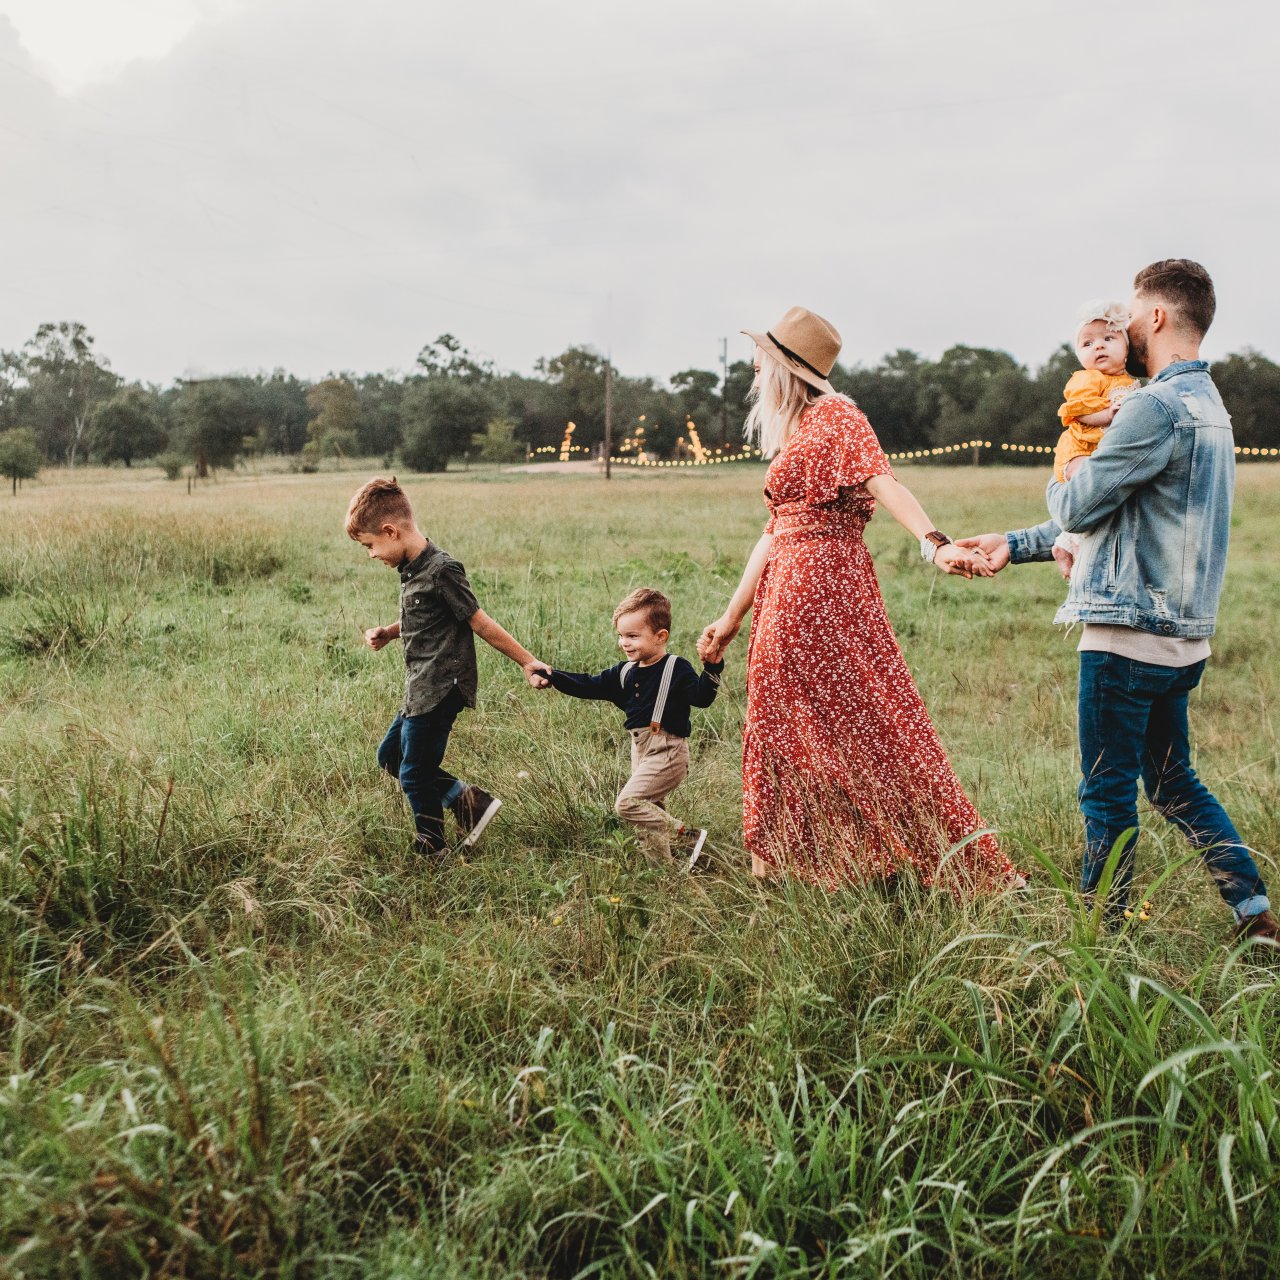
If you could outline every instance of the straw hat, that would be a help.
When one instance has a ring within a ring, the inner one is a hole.
[[[763,333],[743,330],[760,348],[806,383],[827,394],[834,394],[834,389],[828,379],[842,345],[841,336],[830,323],[814,313],[802,307],[791,307],[772,328]]]

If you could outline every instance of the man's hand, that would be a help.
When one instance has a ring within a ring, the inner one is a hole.
[[[1064,479],[1069,482],[1078,469],[1087,459],[1087,455],[1082,455],[1071,460],[1064,468]]]
[[[532,688],[539,689],[550,687],[550,682],[548,678],[551,669],[544,663],[539,660],[535,659],[525,664],[522,668],[527,682]]]
[[[1053,558],[1064,578],[1070,580],[1074,559],[1073,554],[1062,547],[1055,545],[1052,550]]]
[[[990,573],[983,576],[990,576],[1000,571],[1010,563],[1010,547],[1004,534],[988,533],[980,535],[957,539],[954,545],[960,548],[980,551],[985,557]]]
[[[738,633],[741,623],[733,621],[726,616],[721,617],[706,627],[696,644],[697,653],[703,663],[715,662],[721,659],[725,650]]]
[[[398,637],[398,631],[386,626],[378,626],[364,630],[364,643],[373,650],[379,650]]]

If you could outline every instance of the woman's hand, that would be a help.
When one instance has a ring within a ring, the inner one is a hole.
[[[960,547],[954,544],[948,544],[937,549],[933,563],[946,573],[970,578],[974,576],[985,577],[993,577],[996,571],[983,552],[975,548]]]
[[[740,631],[741,621],[732,619],[727,613],[705,628],[696,645],[699,658],[703,663],[716,662],[722,658],[724,651]]]

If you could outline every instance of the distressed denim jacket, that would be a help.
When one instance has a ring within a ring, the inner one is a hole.
[[[1046,495],[1052,519],[1041,525],[1007,534],[1012,562],[1050,559],[1053,540],[1061,529],[1083,535],[1066,599],[1054,622],[1085,622],[1125,626],[1166,636],[1193,638],[1212,636],[1225,571],[1235,470],[1234,441],[1230,420],[1205,361],[1173,363],[1125,399],[1095,453],[1083,462],[1068,483],[1050,482]]]

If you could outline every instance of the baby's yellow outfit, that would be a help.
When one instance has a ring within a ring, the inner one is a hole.
[[[1117,388],[1134,386],[1136,380],[1126,373],[1107,375],[1093,368],[1075,372],[1064,389],[1064,401],[1058,411],[1064,427],[1055,449],[1054,478],[1060,482],[1065,480],[1065,467],[1073,459],[1090,455],[1096,450],[1106,428],[1085,426],[1079,419],[1110,408],[1112,392]]]

